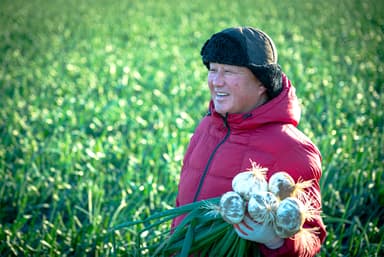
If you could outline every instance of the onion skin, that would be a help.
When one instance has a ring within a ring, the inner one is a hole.
[[[276,217],[274,225],[276,234],[282,238],[287,238],[291,237],[302,230],[303,225],[305,220],[305,215],[303,205],[297,198],[292,197],[288,197],[281,201],[276,211]]]
[[[262,191],[261,191],[256,194],[253,194],[249,200],[247,208],[248,210],[249,216],[255,221],[259,223],[274,223],[275,217],[275,213],[277,209],[278,205],[278,200],[275,195],[270,192]]]
[[[246,171],[238,174],[233,178],[232,182],[232,186],[233,190],[242,196],[245,200],[249,200],[252,194],[262,191],[267,191],[268,187],[268,183],[263,175],[257,174],[256,175],[254,171]]]
[[[241,196],[237,193],[233,191],[229,191],[222,195],[221,199],[220,200],[220,213],[222,217],[227,223],[232,224],[237,224],[241,222],[243,220],[245,212],[245,203]]]
[[[291,176],[288,173],[283,171],[279,171],[279,172],[274,173],[270,178],[268,182],[268,190],[273,193],[281,200],[285,199],[285,198],[293,196],[295,189],[295,182]]]

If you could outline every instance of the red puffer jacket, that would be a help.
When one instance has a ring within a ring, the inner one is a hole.
[[[230,114],[223,118],[215,109],[211,100],[208,114],[202,120],[191,139],[183,163],[176,202],[176,206],[184,205],[192,202],[220,196],[231,189],[232,178],[238,173],[251,168],[251,160],[264,167],[268,168],[267,179],[277,171],[287,171],[294,179],[313,180],[313,186],[308,190],[308,194],[319,208],[321,208],[321,199],[319,181],[322,173],[320,152],[308,138],[296,128],[300,118],[300,109],[294,88],[284,74],[283,77],[283,90],[280,95],[263,105],[246,114]],[[322,220],[319,216],[311,222],[307,221],[304,226],[310,228],[315,227],[319,228],[318,238],[314,238],[312,243],[305,239],[306,246],[311,245],[310,249],[303,244],[304,238],[300,239],[300,233],[293,239],[286,239],[284,245],[279,249],[271,250],[260,244],[258,245],[263,255],[268,256],[313,256],[319,251],[327,233]],[[172,227],[177,226],[183,217],[178,217],[173,222]]]

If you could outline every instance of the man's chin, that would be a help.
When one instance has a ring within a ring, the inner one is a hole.
[[[216,110],[216,112],[217,112],[223,116],[224,116],[228,113],[230,112],[228,110],[224,110],[220,109],[221,110]]]

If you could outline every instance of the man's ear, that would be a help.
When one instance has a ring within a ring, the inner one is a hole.
[[[259,91],[260,95],[264,94],[267,95],[267,88],[262,84],[260,84]]]

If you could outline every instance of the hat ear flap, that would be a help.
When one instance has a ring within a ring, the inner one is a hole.
[[[270,99],[271,99],[277,96],[282,90],[282,72],[281,67],[277,64],[268,64],[270,65],[250,66],[248,67],[258,79],[264,86],[267,90],[267,94],[269,98]]]

